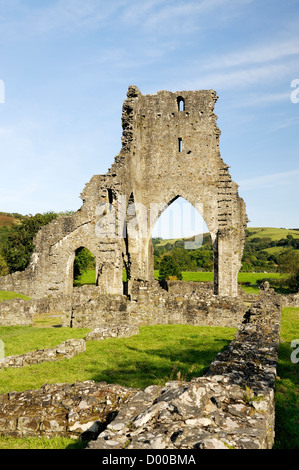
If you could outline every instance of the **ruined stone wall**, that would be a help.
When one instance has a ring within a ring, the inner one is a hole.
[[[0,435],[6,435],[14,437],[37,436],[53,437],[58,436],[66,436],[72,438],[77,438],[81,435],[88,440],[96,437],[116,415],[121,405],[125,403],[136,394],[137,390],[117,385],[109,385],[104,382],[96,383],[92,381],[86,381],[73,384],[46,384],[40,389],[16,392],[0,395]]]
[[[67,217],[60,217],[41,229],[34,239],[35,249],[29,266],[25,271],[0,278],[0,289],[16,291],[37,299],[55,293],[71,295],[73,290],[73,264],[76,250],[81,247],[87,247],[96,258],[96,283],[101,294],[130,294],[135,281],[153,282],[153,252],[151,236],[154,225],[164,210],[179,197],[183,197],[201,213],[210,231],[214,249],[214,294],[224,296],[237,296],[237,275],[240,268],[247,220],[244,201],[238,196],[238,186],[232,180],[227,166],[220,157],[219,144],[220,131],[217,126],[217,117],[213,111],[217,96],[213,90],[171,92],[161,91],[153,95],[142,95],[136,86],[130,86],[123,105],[122,116],[122,148],[106,175],[94,175],[81,193],[83,205],[76,213]],[[123,266],[126,270],[128,281],[125,287],[122,280]],[[183,102],[183,109],[178,105]]]
[[[299,293],[296,294],[280,295],[281,303],[282,306],[285,307],[299,308]]]
[[[152,386],[136,394],[127,405],[122,407],[117,416],[98,437],[96,441],[88,443],[90,449],[266,449],[271,449],[274,442],[275,411],[274,392],[277,365],[280,328],[280,304],[275,304],[265,297],[248,310],[244,322],[240,324],[236,337],[225,351],[219,354],[204,377],[194,378],[189,382],[171,381],[163,387]]]
[[[72,298],[69,296],[64,296],[60,294],[38,299],[27,300],[17,299],[13,299],[0,302],[0,326],[25,326],[32,325],[34,320],[34,315],[46,314],[50,314],[58,316],[62,318],[63,323],[68,322],[68,326],[70,326],[70,321],[72,309]],[[65,320],[66,317],[69,320]]]
[[[168,382],[163,386],[153,385],[141,390],[90,381],[72,384],[46,384],[40,389],[0,395],[0,434],[15,436],[52,436],[59,435],[82,438],[90,441],[88,445],[89,449],[184,449],[269,449],[273,447],[275,416],[274,390],[277,367],[280,326],[280,305],[273,302],[270,296],[266,295],[248,310],[238,328],[237,335],[226,350],[218,354],[205,376],[195,378],[188,382],[179,380]]]
[[[178,292],[174,292],[170,286],[170,291],[161,289],[158,282],[149,284],[140,282],[136,283],[136,289],[132,288],[132,296],[130,301],[126,296],[112,295],[97,295],[95,290],[87,289],[72,307],[72,313],[64,316],[64,326],[95,328],[100,326],[119,325],[126,323],[133,325],[174,324],[188,324],[206,326],[221,326],[236,327],[245,313],[246,305],[239,297],[235,298],[216,296],[209,290],[194,286],[191,292],[187,282],[184,290],[181,284]]]
[[[54,348],[42,349],[35,351],[31,351],[22,355],[8,356],[0,360],[0,369],[11,367],[18,368],[34,364],[39,364],[43,362],[50,362],[64,358],[71,358],[79,353],[84,352],[86,348],[86,344],[84,339],[70,339],[62,343]]]
[[[33,321],[33,316],[36,311],[36,303],[19,299],[13,299],[9,300],[3,301],[0,304],[0,326],[28,326],[32,325]]]
[[[0,303],[0,326],[33,325],[35,315],[54,315],[61,318],[62,326],[77,328],[90,328],[120,326],[124,324],[137,325],[166,324],[188,324],[206,326],[221,326],[236,327],[244,314],[246,307],[241,297],[232,298],[213,295],[212,289],[196,288],[191,288],[187,282],[185,287],[181,284],[170,286],[169,292],[160,288],[158,283],[149,285],[145,283],[143,291],[139,281],[130,301],[126,295],[101,294],[96,286],[84,286],[75,290],[73,296],[53,295],[47,298],[27,300],[8,300]]]

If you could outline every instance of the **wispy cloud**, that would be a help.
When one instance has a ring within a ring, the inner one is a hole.
[[[105,21],[110,17],[124,4],[124,0],[116,0],[112,2],[108,2],[96,0],[86,0],[83,2],[80,0],[58,0],[52,4],[40,5],[34,8],[32,5],[25,5],[17,0],[2,0],[0,22],[1,30],[0,37],[1,41],[14,40],[18,40],[28,37],[42,36],[51,32],[60,31],[66,33],[72,33],[83,28],[97,28],[105,24]]]
[[[214,88],[216,91],[221,90],[229,90],[244,87],[248,87],[254,84],[261,83],[265,85],[269,82],[280,79],[288,74],[290,70],[294,70],[294,65],[289,66],[283,63],[279,64],[268,64],[252,67],[246,69],[240,68],[233,70],[225,70],[223,69],[217,73],[208,73],[204,74],[199,71],[187,74],[185,75],[192,76],[197,75],[198,77],[191,80],[180,80],[181,85],[183,82],[184,89],[209,89]],[[174,84],[175,88],[178,84]]]
[[[280,61],[292,56],[297,56],[299,53],[299,37],[293,37],[292,39],[281,42],[277,41],[265,44],[260,44],[250,47],[245,48],[229,54],[216,57],[206,61],[203,68],[207,70],[220,69],[226,69],[236,67],[247,67],[253,64],[263,64],[275,61]]]
[[[268,90],[264,90],[259,93],[247,93],[246,96],[239,96],[237,100],[234,100],[230,107],[231,108],[240,108],[242,107],[246,108],[254,106],[254,107],[259,106],[266,106],[270,104],[276,104],[284,102],[287,103],[290,101],[290,91],[279,93],[274,93]]]
[[[221,16],[221,12],[233,11],[235,7],[241,4],[244,5],[252,2],[252,0],[211,0],[191,1],[155,0],[146,0],[140,3],[139,0],[128,4],[122,18],[125,22],[142,25],[142,28],[148,32],[158,32],[161,34],[169,34],[170,31],[176,30],[180,35],[189,34],[195,30],[200,29],[207,26],[206,15],[217,11],[217,15],[213,18],[215,22],[219,20]]]
[[[254,190],[261,187],[268,188],[273,188],[279,186],[286,186],[294,183],[299,184],[299,169],[295,169],[289,171],[270,174],[265,175],[239,181],[238,183],[240,187],[240,189],[245,190],[249,190],[253,189]]]
[[[107,25],[107,22],[119,21],[124,24],[133,25],[144,32],[150,33],[154,32],[162,35],[167,34],[174,29],[182,34],[188,34],[207,25],[205,16],[216,11],[218,16],[213,17],[214,21],[220,20],[221,14],[236,11],[236,6],[243,6],[252,2],[252,0],[142,0],[114,0],[109,2],[102,0],[58,0],[44,4],[40,1],[37,6],[29,5],[19,0],[1,0],[0,6],[1,10],[0,19],[1,31],[0,36],[3,40],[20,39],[27,36],[32,37],[43,35],[55,31],[64,31],[64,33],[72,33],[80,29],[97,29]]]

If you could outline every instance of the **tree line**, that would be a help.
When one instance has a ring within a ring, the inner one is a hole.
[[[276,242],[269,237],[252,237],[252,232],[246,230],[246,234],[241,271],[254,272],[283,272],[288,274],[293,289],[298,291],[299,279],[299,238],[295,238],[290,234]],[[19,214],[12,214],[19,223],[0,227],[0,277],[16,271],[23,271],[29,264],[34,248],[34,237],[41,227],[51,222],[61,215],[71,215],[73,212],[64,212],[56,213],[51,211],[41,214],[23,216]],[[210,234],[204,234],[202,246],[196,249],[184,249],[185,240],[181,239],[163,244],[161,238],[153,238],[154,258],[154,269],[159,271],[160,279],[166,279],[170,277],[182,278],[181,271],[213,271],[213,249]],[[81,275],[92,262],[89,252],[85,249],[80,249],[76,254],[74,266],[75,279]],[[266,250],[277,246],[279,250],[267,252]]]
[[[246,235],[241,268],[241,272],[275,272],[286,273],[288,276],[285,282],[291,291],[297,292],[299,288],[299,239],[295,238],[290,234],[276,241],[268,237],[255,237],[251,238],[252,233],[246,229]],[[182,278],[181,272],[186,271],[213,271],[213,249],[210,235],[204,235],[202,246],[198,249],[190,250],[184,248],[184,240],[177,240],[172,243],[161,244],[162,238],[157,238],[153,239],[154,253],[154,269],[159,270],[159,277],[161,280],[174,277],[178,279]],[[273,247],[281,248],[274,253],[263,251]]]
[[[56,219],[59,215],[70,215],[72,212],[66,212],[56,213],[51,211],[42,214],[28,215],[24,216],[19,214],[11,214],[18,222],[14,224],[0,227],[0,276],[6,275],[18,271],[23,271],[29,264],[34,248],[33,238],[41,228],[45,225]]]

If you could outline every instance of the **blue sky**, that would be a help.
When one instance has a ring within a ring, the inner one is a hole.
[[[129,84],[137,85],[143,94],[151,94],[163,89],[171,91],[206,89],[215,89],[219,97],[215,110],[221,131],[220,150],[224,161],[229,165],[232,177],[239,185],[239,193],[246,203],[250,226],[298,227],[299,145],[299,0],[142,0],[80,0],[0,0],[0,136],[1,154],[0,211],[17,212],[25,214],[50,211],[77,210],[81,205],[80,193],[93,174],[105,174],[121,148],[121,109]]]

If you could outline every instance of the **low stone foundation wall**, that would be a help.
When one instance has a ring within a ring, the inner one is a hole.
[[[72,296],[65,296],[61,294],[58,294],[44,298],[28,300],[16,299],[7,300],[0,302],[0,326],[27,326],[32,325],[36,314],[54,314],[63,318],[66,317],[70,318],[72,309]]]
[[[273,302],[271,296],[265,295],[249,308],[240,324],[235,338],[224,352],[218,354],[204,377],[195,378],[189,382],[173,381],[161,386],[152,386],[139,390],[102,383],[96,384],[92,381],[76,384],[45,385],[40,389],[19,393],[13,392],[0,396],[0,433],[15,436],[40,435],[52,436],[57,435],[77,436],[90,440],[88,449],[228,449],[272,449],[274,438],[274,388],[276,373],[280,327],[280,304]]]
[[[283,307],[286,307],[299,308],[299,293],[295,294],[281,295],[281,303]]]
[[[64,358],[71,358],[80,353],[84,352],[86,349],[86,341],[101,340],[114,337],[129,337],[139,333],[139,326],[126,325],[98,328],[88,333],[84,339],[70,339],[62,343],[54,348],[44,349],[29,352],[22,355],[8,356],[0,360],[0,369],[10,367],[17,368],[44,362],[50,362]]]
[[[222,297],[213,295],[209,289],[204,288],[198,283],[182,283],[171,281],[167,290],[161,288],[158,282],[144,286],[136,283],[136,289],[130,301],[126,296],[114,295],[100,295],[94,290],[78,291],[78,299],[73,302],[71,319],[67,314],[64,318],[64,326],[97,328],[99,327],[126,323],[134,325],[173,324],[189,324],[203,326],[216,326],[237,327],[247,308],[241,297]]]
[[[28,365],[37,364],[44,362],[51,362],[63,358],[70,358],[86,350],[86,344],[84,339],[71,339],[62,343],[54,348],[44,349],[29,352],[22,355],[8,356],[0,360],[0,369],[5,368],[11,367],[16,368],[23,367]]]
[[[34,312],[35,314],[37,307],[36,302],[27,301],[20,299],[12,299],[0,302],[0,326],[27,326],[32,325]]]
[[[46,384],[40,389],[21,392],[11,392],[7,394],[0,395],[0,435],[6,435],[14,437],[35,436],[44,436],[48,437],[63,436],[77,438],[81,435],[87,440],[95,438],[115,416],[122,405],[127,403],[137,392],[137,390],[117,385],[108,385],[104,382],[98,383],[90,381],[71,384]]]
[[[133,325],[168,324],[188,324],[204,326],[214,326],[237,327],[249,305],[265,295],[270,296],[274,302],[278,302],[284,307],[299,307],[299,294],[287,295],[278,295],[272,289],[260,291],[260,295],[246,294],[242,291],[238,297],[225,297],[212,295],[212,285],[206,287],[207,283],[176,281],[169,281],[163,290],[157,281],[150,285],[136,282],[136,288],[130,300],[125,295],[101,294],[97,286],[84,286],[74,289],[73,295],[54,294],[48,297],[40,299],[24,300],[16,299],[0,302],[0,325],[5,326],[19,325],[23,326],[32,324],[36,314],[51,314],[61,317],[63,327],[71,327],[95,328],[113,325],[129,324]]]
[[[274,441],[274,387],[276,372],[280,325],[280,305],[274,304],[265,298],[249,310],[244,321],[240,326],[236,337],[226,351],[218,355],[205,377],[195,378],[190,382],[173,381],[168,383],[163,387],[152,386],[136,394],[127,406],[122,407],[117,416],[99,436],[97,440],[89,443],[89,449],[196,449],[271,449]]]
[[[124,325],[118,326],[113,326],[97,328],[90,332],[86,336],[86,341],[97,340],[101,340],[114,337],[129,337],[133,335],[139,334],[139,327],[135,325]]]

